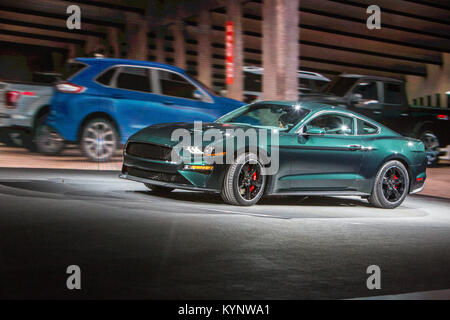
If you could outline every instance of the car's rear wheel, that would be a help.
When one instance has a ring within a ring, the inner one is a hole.
[[[226,203],[234,205],[249,206],[258,202],[264,193],[266,178],[264,174],[264,167],[258,159],[256,155],[250,153],[246,153],[238,156],[232,165],[230,165],[225,176],[221,193],[222,198]]]
[[[152,191],[156,193],[162,193],[160,194],[167,193],[168,193],[174,190],[174,188],[159,186],[154,185],[146,183],[144,183],[145,186]]]
[[[372,193],[368,201],[374,206],[382,208],[391,209],[398,207],[405,199],[408,193],[410,182],[408,172],[405,166],[399,161],[394,160],[385,163],[379,171],[376,177]]]
[[[440,152],[440,142],[437,136],[433,131],[429,130],[424,130],[420,135],[420,139],[424,144],[427,157],[428,165],[432,166],[438,163],[439,159]]]
[[[84,126],[82,130],[80,146],[83,153],[90,161],[102,162],[109,161],[113,156],[116,150],[118,143],[118,139],[119,137],[114,125],[106,119],[99,118],[91,120]]]

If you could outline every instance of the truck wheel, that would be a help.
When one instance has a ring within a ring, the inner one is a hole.
[[[426,130],[421,133],[419,137],[422,142],[424,143],[425,147],[426,154],[427,156],[428,166],[432,166],[438,163],[439,159],[440,149],[440,143],[438,137],[430,130]]]
[[[98,118],[89,121],[84,127],[82,131],[80,146],[83,153],[87,157],[92,161],[101,162],[109,161],[113,156],[119,143],[118,142],[119,136],[115,127],[109,120]]]
[[[6,130],[5,130],[0,133],[0,142],[4,143],[6,146],[11,147],[22,147],[23,145],[23,135],[21,132],[17,132]]]
[[[369,198],[369,202],[376,207],[388,209],[392,209],[398,207],[405,199],[408,193],[410,182],[408,172],[404,165],[401,162],[393,160],[388,162],[383,165],[377,174],[373,188],[372,193]]]
[[[64,139],[54,130],[50,127],[46,125],[42,125],[36,128],[36,143],[37,151],[44,154],[49,155],[57,155],[61,153],[64,148],[65,144]]]
[[[35,121],[34,128],[32,128],[31,132],[24,132],[23,135],[23,146],[28,150],[31,152],[35,152],[38,151],[37,142],[37,132],[39,131],[36,129],[44,125],[47,117],[47,114],[43,114],[45,115],[41,116]]]
[[[250,153],[246,153],[238,156],[233,164],[229,166],[225,176],[221,193],[222,198],[226,203],[234,205],[249,206],[256,204],[260,199],[264,193],[265,183],[266,177],[263,173],[264,167],[258,159],[256,155]]]

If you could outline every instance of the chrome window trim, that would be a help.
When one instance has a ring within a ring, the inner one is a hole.
[[[117,89],[150,94],[153,94],[165,97],[171,97],[181,99],[185,99],[193,101],[200,101],[208,103],[214,103],[214,101],[211,97],[205,90],[194,83],[184,75],[175,71],[170,70],[159,67],[146,66],[123,64],[116,64],[111,66],[103,71],[95,78],[94,82],[105,87],[113,88]],[[153,70],[160,70],[164,71],[171,72],[180,76],[196,88],[201,92],[204,98],[200,100],[166,95],[162,94],[159,81],[159,73],[158,76],[158,80],[153,78],[154,73]],[[135,90],[120,88],[117,87],[116,84],[117,77],[121,71],[123,67],[130,67],[150,69],[150,86],[152,91],[148,92]],[[114,67],[118,68],[112,78],[109,86],[104,85],[96,81],[97,77],[98,77],[105,72]],[[154,93],[154,89],[159,90]],[[153,82],[156,81],[156,83]]]
[[[303,128],[310,122],[319,116],[326,114],[341,114],[345,116],[349,117],[353,119],[354,127],[354,133],[350,135],[334,134],[322,134],[324,135],[315,134],[312,136],[338,136],[343,137],[366,136],[370,136],[379,134],[381,130],[381,128],[377,125],[372,122],[353,114],[349,114],[344,111],[336,110],[321,110],[323,111],[319,111],[312,116],[307,122],[303,123],[295,133],[298,134],[304,134],[303,132]],[[358,130],[357,123],[357,119],[367,122],[371,124],[377,128],[377,132],[376,133],[366,134],[357,134]]]

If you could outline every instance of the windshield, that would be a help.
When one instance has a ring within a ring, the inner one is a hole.
[[[356,82],[357,80],[356,78],[342,77],[336,77],[336,78],[332,80],[329,84],[322,88],[321,92],[323,93],[330,94],[338,96],[344,96],[351,88]]]
[[[221,123],[245,124],[254,126],[278,128],[284,130],[288,130],[295,126],[300,121],[309,113],[309,110],[303,108],[299,105],[286,105],[263,103],[254,103],[256,104],[251,104],[238,109],[218,119],[216,122]]]

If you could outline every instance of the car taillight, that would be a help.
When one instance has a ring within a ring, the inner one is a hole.
[[[18,91],[6,91],[5,96],[5,103],[7,108],[15,108],[20,97],[20,92]]]
[[[62,83],[60,83],[56,85],[56,89],[60,92],[67,93],[79,93],[83,92],[86,88],[82,86],[77,85],[72,83],[66,82]]]
[[[448,120],[448,116],[443,114],[438,114],[437,117],[437,119],[442,120]]]

